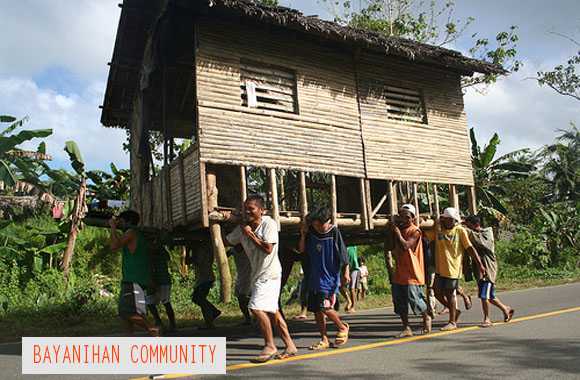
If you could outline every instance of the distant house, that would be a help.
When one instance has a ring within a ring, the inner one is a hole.
[[[405,197],[415,201],[416,186],[433,190],[432,183],[449,185],[450,203],[458,205],[458,186],[473,206],[473,175],[460,78],[478,73],[505,73],[501,67],[467,57],[451,50],[345,27],[283,7],[266,7],[249,0],[124,0],[101,118],[104,126],[127,128],[131,133],[132,206],[142,213],[145,225],[187,233],[206,231],[210,225],[223,219],[219,211],[238,207],[256,178],[247,174],[260,168],[267,175],[269,213],[279,222],[283,237],[295,233],[297,224],[312,205],[312,192],[328,192],[335,223],[342,226],[353,239],[371,239]],[[151,131],[161,132],[165,138],[165,167],[153,175],[146,140]],[[191,138],[193,143],[184,154],[174,154],[172,139]],[[430,210],[434,212],[436,194],[431,193]]]

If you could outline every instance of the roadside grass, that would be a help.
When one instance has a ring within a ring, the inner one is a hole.
[[[38,308],[22,308],[0,315],[0,342],[16,341],[25,336],[102,336],[124,334],[116,310],[116,297],[97,299],[80,306],[68,304],[48,305]],[[558,269],[539,270],[523,267],[516,267],[502,264],[497,284],[499,291],[514,290],[580,282],[580,269],[570,271]],[[179,329],[189,330],[202,324],[199,308],[190,301],[190,279],[183,283],[174,285],[173,301]],[[235,297],[228,305],[217,303],[218,292],[215,286],[210,297],[222,311],[222,315],[216,323],[218,327],[231,327],[240,323],[242,319]],[[358,302],[357,310],[373,309],[392,305],[389,286],[379,291],[373,290],[365,299]],[[296,267],[283,296],[283,301],[288,300],[292,291],[296,287],[298,279],[298,270]],[[286,317],[290,319],[299,313],[300,308],[297,301],[283,307]],[[463,287],[475,296],[477,286],[475,282],[464,282]],[[166,321],[163,307],[159,307],[162,317]],[[381,283],[383,279],[375,279]]]

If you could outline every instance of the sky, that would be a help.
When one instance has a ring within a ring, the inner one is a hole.
[[[27,128],[52,128],[54,132],[47,142],[47,149],[54,158],[52,166],[68,168],[68,160],[63,149],[65,141],[74,140],[78,143],[89,169],[104,169],[112,162],[121,167],[128,167],[128,156],[122,149],[122,144],[126,139],[126,131],[101,127],[99,105],[102,104],[118,21],[120,13],[119,0],[1,0],[0,27],[0,113],[19,117],[30,116]],[[554,33],[562,33],[580,40],[580,0],[485,0],[457,0],[455,18],[475,17],[475,21],[462,39],[455,42],[451,47],[465,53],[472,44],[471,34],[493,38],[497,32],[508,29],[512,25],[517,25],[520,38],[519,58],[525,64],[519,72],[501,79],[483,94],[469,90],[465,97],[466,110],[470,127],[475,127],[480,142],[485,142],[497,131],[501,139],[500,153],[526,147],[537,148],[552,142],[558,129],[566,128],[570,122],[580,123],[580,104],[576,100],[558,95],[550,89],[539,87],[533,78],[539,70],[548,70],[565,61],[579,49],[571,42]],[[316,0],[280,0],[281,4],[298,9],[308,15],[316,15],[327,19],[332,17],[327,8]]]

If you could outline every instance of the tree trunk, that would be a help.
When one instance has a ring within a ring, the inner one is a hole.
[[[86,211],[85,198],[86,200],[86,179],[82,178],[78,193],[76,198],[72,217],[71,218],[71,225],[66,247],[63,258],[62,267],[63,273],[66,279],[68,279],[70,269],[70,265],[74,252],[76,242],[82,221]]]

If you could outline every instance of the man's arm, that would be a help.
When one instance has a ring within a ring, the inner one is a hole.
[[[303,255],[306,251],[306,240],[309,227],[305,220],[301,223],[300,234],[300,235],[298,247],[298,251]]]
[[[117,223],[115,219],[111,219],[109,223],[111,228],[110,247],[112,251],[117,251],[123,247],[127,246],[133,242],[135,238],[135,234],[131,229],[125,233],[121,237],[117,229]]]
[[[466,251],[472,258],[476,263],[478,267],[480,274],[481,277],[485,276],[486,270],[477,252],[473,246],[471,246],[466,249]]]
[[[402,235],[400,229],[395,226],[393,227],[395,235],[399,243],[405,251],[410,249],[413,250],[415,249],[419,241],[421,235],[419,231],[415,231],[415,232],[409,239],[405,239]]]
[[[272,253],[274,248],[274,244],[273,243],[269,243],[262,240],[252,231],[251,227],[246,225],[242,228],[242,232],[255,244],[264,252],[268,255]]]

